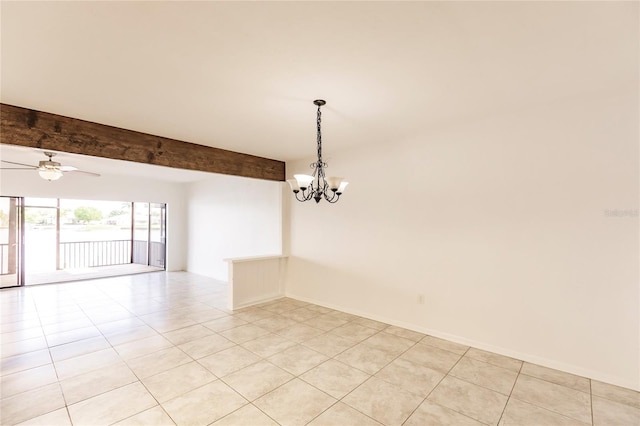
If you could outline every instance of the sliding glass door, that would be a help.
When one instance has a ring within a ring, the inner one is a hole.
[[[23,234],[22,233],[23,211],[22,207],[23,199],[19,197],[10,197],[0,196],[0,288],[22,285],[23,281],[21,264],[24,258],[22,248],[22,244]]]
[[[157,267],[165,269],[166,247],[166,204],[158,203],[149,203],[133,202],[134,219],[133,234],[133,263]]]
[[[30,284],[33,279],[34,275],[51,274],[57,270],[59,251],[58,253],[59,237],[58,200],[45,198],[25,198],[23,207],[24,211],[24,224],[23,241],[25,284]]]
[[[165,256],[166,250],[165,246],[166,236],[166,204],[152,203],[150,204],[149,237],[149,265],[165,269]]]

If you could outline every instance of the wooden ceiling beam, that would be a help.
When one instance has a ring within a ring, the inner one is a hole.
[[[285,181],[285,162],[176,140],[44,112],[0,103],[0,143],[78,154],[177,168],[277,181]]]

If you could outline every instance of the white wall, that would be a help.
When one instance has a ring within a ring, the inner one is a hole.
[[[34,172],[0,171],[0,195],[11,196],[40,197],[97,200],[156,202],[167,204],[167,270],[172,271],[184,270],[186,266],[186,216],[184,184],[168,182],[137,177],[128,177],[105,175],[97,178],[69,173],[57,181],[49,182],[42,179]]]
[[[188,184],[188,271],[221,280],[227,281],[228,266],[224,258],[281,254],[282,248],[282,183],[240,177],[212,174],[211,178]]]
[[[387,145],[333,154],[330,166],[352,182],[341,200],[336,205],[291,202],[290,253],[286,292],[291,296],[353,312],[486,349],[631,388],[640,389],[640,316],[638,195],[638,87],[609,98],[586,97],[473,122],[461,122],[435,133],[419,135],[409,140],[389,140]],[[286,165],[290,175],[307,167],[309,159]],[[606,210],[637,209],[631,216],[611,217]]]

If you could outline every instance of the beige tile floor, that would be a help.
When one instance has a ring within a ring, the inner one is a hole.
[[[224,283],[187,273],[155,273],[149,274],[0,291],[1,326],[1,425],[78,425],[341,425],[640,425],[640,393],[513,359],[308,303],[286,298],[235,312],[226,310],[227,290]]]

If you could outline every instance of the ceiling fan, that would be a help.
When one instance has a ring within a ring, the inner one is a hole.
[[[54,152],[44,151],[44,153],[49,159],[40,161],[38,166],[34,166],[26,164],[2,160],[1,161],[8,164],[23,166],[18,168],[14,167],[0,168],[4,170],[37,170],[40,176],[44,179],[50,181],[57,180],[63,176],[63,173],[71,172],[80,173],[96,177],[100,176],[99,174],[80,170],[73,166],[62,165],[58,162],[52,161],[52,157],[56,155]]]

